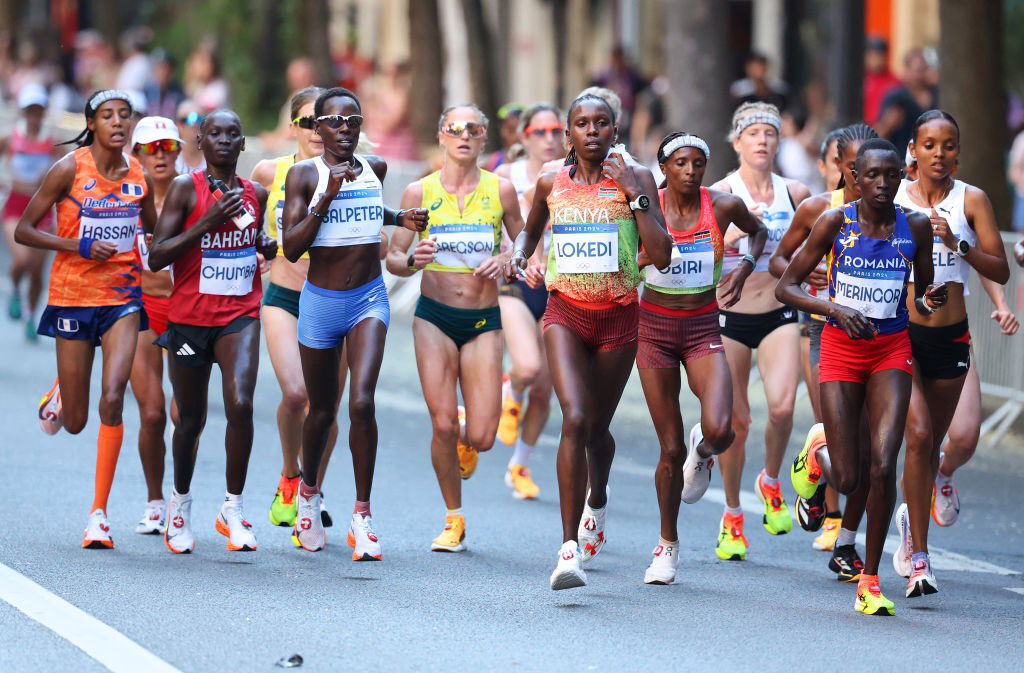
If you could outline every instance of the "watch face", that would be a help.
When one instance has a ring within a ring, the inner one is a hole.
[[[637,202],[639,209],[644,211],[648,210],[650,202],[649,198],[645,195],[640,195],[637,200]]]
[[[959,240],[957,245],[958,251],[960,255],[966,255],[969,250],[969,245],[966,240]]]

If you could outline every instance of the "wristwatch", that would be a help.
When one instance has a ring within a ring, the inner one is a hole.
[[[648,196],[641,194],[636,199],[628,204],[631,210],[636,211],[642,211],[646,212],[649,208],[650,204],[650,200]]]
[[[971,248],[969,244],[966,240],[958,239],[956,247],[955,254],[962,258],[966,256]]]

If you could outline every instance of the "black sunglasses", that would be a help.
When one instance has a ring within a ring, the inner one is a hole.
[[[306,115],[308,116],[298,117],[292,120],[292,123],[300,128],[307,130],[313,130],[315,127],[315,119],[310,115]]]
[[[317,123],[322,123],[332,129],[337,129],[344,125],[350,128],[359,128],[363,123],[364,119],[362,115],[357,114],[351,115],[326,115],[315,118]]]

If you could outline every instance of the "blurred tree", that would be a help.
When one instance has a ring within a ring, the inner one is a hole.
[[[729,132],[732,111],[728,91],[730,82],[729,59],[726,50],[728,42],[726,17],[727,5],[719,0],[664,0],[665,42],[667,71],[671,84],[668,94],[668,128],[673,129],[684,129],[700,135],[709,143],[711,156],[707,173],[709,183],[719,178],[736,165],[734,154],[726,139]]]
[[[957,177],[985,189],[993,204],[997,220],[1004,229],[1010,229],[1011,200],[1005,172],[1005,156],[1010,144],[1006,121],[1007,101],[1003,75],[1003,0],[989,0],[985,2],[963,2],[959,0],[939,0],[940,27],[940,99],[942,108],[957,118],[963,146]]]
[[[472,99],[494,123],[489,126],[489,145],[497,150],[501,144],[499,134],[500,125],[496,121],[496,116],[499,106],[498,79],[495,44],[485,17],[481,0],[462,0],[463,14],[467,33],[470,37],[468,47]]]
[[[305,55],[312,59],[317,69],[318,81],[330,86],[335,83],[334,69],[329,35],[330,19],[330,8],[327,0],[298,0],[298,23],[301,36],[300,47]]]
[[[835,107],[835,125],[843,126],[862,121],[864,107],[863,102],[863,88],[860,84],[864,78],[863,64],[865,40],[864,32],[865,18],[864,0],[837,0],[831,4],[831,37],[829,41],[830,77],[829,94]]]
[[[410,112],[417,139],[422,145],[436,145],[437,121],[444,105],[443,70],[444,66],[443,41],[439,11],[438,0],[410,0],[409,5],[409,27],[411,74],[410,92],[412,103]]]

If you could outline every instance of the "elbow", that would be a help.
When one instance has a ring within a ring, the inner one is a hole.
[[[304,251],[300,249],[295,243],[286,236],[283,239],[283,255],[290,263],[297,263],[301,257]]]
[[[673,242],[672,238],[666,235],[663,239],[660,245],[649,253],[652,264],[659,269],[665,269],[671,262],[671,258]]]
[[[780,279],[775,288],[774,293],[776,300],[784,304],[788,304],[788,283]]]
[[[26,237],[22,226],[20,224],[15,228],[13,237],[15,242],[21,245],[29,245],[29,242]]]

